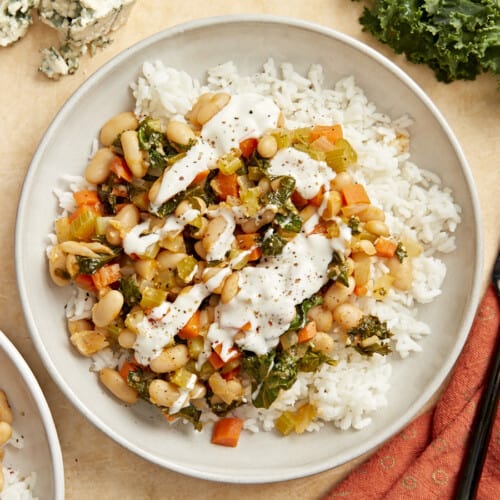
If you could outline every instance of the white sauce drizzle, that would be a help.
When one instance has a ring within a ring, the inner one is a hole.
[[[291,147],[279,150],[275,156],[271,159],[269,172],[274,175],[288,175],[293,177],[296,182],[296,189],[303,198],[310,199],[314,197],[319,191],[322,186],[329,191],[329,184],[330,180],[334,179],[336,174],[325,162],[315,160],[306,153]]]
[[[257,138],[261,136],[267,131],[277,127],[280,110],[271,98],[253,93],[244,93],[232,96],[228,104],[203,126],[201,137],[213,146],[220,157],[234,148],[238,148],[240,142],[249,138]]]
[[[164,203],[181,191],[185,190],[193,181],[198,173],[204,172],[214,166],[217,156],[214,149],[203,140],[198,140],[187,152],[185,156],[174,163],[163,175],[158,193],[155,199],[151,202],[151,206],[155,211]]]
[[[220,215],[224,218],[226,224],[224,230],[214,243],[207,253],[207,261],[219,260],[223,260],[230,249],[232,244],[235,239],[234,233],[236,226],[232,211],[231,209],[223,207],[216,210],[210,211],[209,215],[213,218]]]

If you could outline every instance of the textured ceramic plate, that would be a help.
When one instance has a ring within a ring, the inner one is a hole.
[[[290,19],[258,16],[207,19],[176,27],[149,38],[120,54],[88,79],[63,107],[46,133],[34,158],[26,179],[19,208],[16,248],[20,291],[27,321],[34,341],[50,373],[63,392],[97,427],[128,449],[153,462],[180,472],[203,478],[233,482],[266,482],[290,479],[315,473],[337,466],[373,449],[406,425],[439,388],[452,367],[465,341],[478,300],[482,250],[477,198],[468,166],[454,136],[435,106],[408,76],[379,54],[347,36],[322,27]],[[129,84],[137,78],[143,61],[159,59],[202,80],[206,68],[233,59],[242,73],[256,72],[270,55],[278,62],[291,61],[299,72],[305,72],[312,62],[324,65],[327,84],[351,74],[380,110],[396,117],[408,112],[416,121],[411,128],[413,160],[423,167],[435,171],[445,179],[463,209],[463,220],[456,235],[459,250],[444,259],[449,269],[442,296],[432,304],[421,309],[421,318],[430,324],[434,333],[422,342],[424,353],[401,362],[395,361],[388,407],[375,416],[373,425],[361,431],[339,432],[328,426],[318,433],[282,438],[273,433],[246,434],[236,449],[212,446],[206,434],[192,433],[186,425],[172,431],[158,414],[140,405],[131,409],[117,403],[88,372],[89,362],[74,353],[68,344],[63,309],[70,290],[56,289],[50,282],[44,251],[56,212],[56,202],[50,194],[62,173],[83,174],[92,141],[107,118],[134,106]]]
[[[24,359],[4,333],[0,331],[0,388],[6,392],[13,411],[13,428],[24,438],[21,450],[8,445],[5,449],[4,466],[14,468],[24,475],[36,472],[36,483],[33,495],[41,499],[48,498],[59,500],[64,499],[64,474],[62,456],[55,426],[48,406],[42,391],[35,377]]]

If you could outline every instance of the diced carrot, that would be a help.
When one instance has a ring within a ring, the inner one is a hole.
[[[89,291],[96,292],[96,288],[93,281],[92,276],[93,275],[87,274],[78,274],[74,279],[74,280],[80,288],[82,288]]]
[[[295,206],[300,209],[304,207],[308,204],[308,200],[302,197],[299,192],[295,190],[291,195],[291,199]]]
[[[200,312],[201,311],[197,310],[188,321],[182,328],[178,333],[178,335],[180,338],[185,340],[190,339],[197,337],[200,333]]]
[[[238,195],[239,189],[237,181],[237,174],[225,175],[220,172],[217,174],[217,178],[218,193],[221,199],[226,200],[228,196],[237,197]]]
[[[238,349],[234,347],[232,347],[228,350],[228,354],[225,361],[221,359],[222,360],[224,364],[229,362],[230,361],[240,358],[242,356],[242,352]],[[213,346],[213,350],[221,357],[222,349],[222,344],[216,344]]]
[[[303,343],[307,342],[311,340],[316,336],[317,330],[316,322],[314,321],[309,321],[305,326],[298,331],[298,343]]]
[[[343,137],[343,133],[341,125],[337,124],[338,125],[317,125],[313,127],[310,133],[310,141],[313,142],[320,137],[325,137],[333,144],[339,139]]]
[[[365,285],[356,285],[354,289],[354,294],[357,296],[361,297],[366,296],[366,295],[368,291],[368,287]]]
[[[214,444],[231,447],[235,447],[237,446],[243,425],[243,420],[235,417],[226,417],[217,421],[214,425],[211,441]]]
[[[239,144],[239,148],[243,157],[247,159],[249,159],[252,155],[258,144],[258,140],[254,138],[249,138],[244,140]]]
[[[251,323],[252,322],[248,321],[240,327],[240,330],[246,332],[244,331],[249,331],[251,328]]]
[[[316,207],[320,207],[322,203],[324,195],[324,189],[325,188],[321,187],[317,194],[312,198],[308,200],[308,203]]]
[[[212,352],[208,358],[208,360],[212,366],[215,370],[218,370],[223,367],[225,363],[215,351],[212,351]]]
[[[324,223],[322,222],[318,222],[320,223],[317,223],[309,234],[328,234],[328,229]]]
[[[202,171],[197,174],[192,182],[192,184],[200,184],[207,178],[210,171],[209,169]]]
[[[123,379],[127,382],[128,382],[128,376],[130,372],[131,372],[137,371],[138,365],[138,364],[126,360],[123,364],[119,371],[120,374]]]
[[[86,205],[87,206],[93,206],[101,204],[97,191],[84,189],[86,190],[82,190],[72,193],[78,207]]]
[[[111,284],[119,280],[121,276],[120,270],[120,266],[117,262],[112,264],[107,264],[103,266],[99,269],[92,275],[92,279],[95,286],[97,290],[101,290],[105,288]]]
[[[378,256],[383,257],[389,258],[394,256],[397,249],[398,243],[390,239],[382,237],[378,237],[374,244]]]
[[[346,205],[365,204],[370,204],[370,199],[363,185],[359,184],[350,184],[345,186],[342,190],[343,197]]]
[[[131,182],[133,178],[133,175],[124,159],[116,155],[111,162],[110,168],[112,172],[116,174],[117,177],[123,179],[128,182]]]
[[[260,238],[260,233],[249,233],[245,234],[241,234],[236,236],[236,240],[239,248],[245,250],[252,250],[248,257],[248,261],[253,261],[258,260],[261,256],[261,251],[258,245]]]

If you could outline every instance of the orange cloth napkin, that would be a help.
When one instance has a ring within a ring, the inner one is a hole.
[[[324,500],[343,498],[351,500],[453,499],[459,473],[476,407],[480,399],[489,361],[493,355],[499,328],[500,306],[492,286],[487,292],[480,306],[464,349],[455,367],[447,389],[435,407],[419,417],[400,433],[387,443],[326,495]],[[500,410],[496,417],[478,491],[477,498],[481,500],[497,499],[500,495]]]

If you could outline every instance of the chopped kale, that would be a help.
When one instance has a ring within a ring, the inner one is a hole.
[[[335,251],[333,254],[332,259],[329,265],[327,277],[334,282],[338,282],[337,281],[345,286],[349,286],[348,275],[349,271],[349,267],[346,260],[340,255],[340,253]]]
[[[211,409],[213,413],[220,417],[224,417],[230,412],[243,404],[243,400],[235,400],[229,404],[222,401],[212,402],[210,397],[208,397],[207,400]]]
[[[98,256],[93,258],[91,257],[76,256],[80,274],[93,274],[102,267],[106,264],[110,263],[113,260],[118,256],[118,253],[109,254],[99,253]]]
[[[265,235],[261,243],[261,250],[263,255],[269,256],[273,256],[281,254],[285,245],[286,245],[287,241],[278,234],[272,230],[269,233]]]
[[[396,249],[395,254],[401,264],[405,258],[408,257],[408,254],[406,249],[402,243],[400,242],[399,242]]]
[[[130,309],[141,301],[142,295],[139,288],[135,275],[132,275],[128,277],[122,277],[120,280],[119,290],[122,294],[124,298],[124,304]]]
[[[144,370],[137,366],[137,369],[128,373],[128,385],[136,390],[139,396],[146,401],[150,402],[149,391],[149,386],[152,380],[157,376],[152,372],[148,370]]]
[[[243,371],[249,375],[252,381],[252,387],[254,391],[259,390],[253,401],[255,407],[260,408],[269,408],[278,396],[281,389],[288,390],[297,379],[297,357],[293,352],[283,351],[277,352],[273,350],[269,353],[262,356],[258,356],[252,353],[248,354],[243,358],[242,367]]]
[[[302,225],[302,221],[301,217],[297,214],[293,212],[289,211],[288,213],[284,214],[278,213],[275,215],[274,222],[282,229],[286,231],[297,233],[301,231]]]
[[[347,224],[350,228],[351,229],[352,235],[356,235],[361,233],[360,223],[361,225],[360,219],[356,216],[351,216],[348,221]]]
[[[310,309],[314,307],[323,303],[323,297],[319,295],[314,295],[309,298],[304,300],[301,304],[296,305],[296,315],[290,324],[289,330],[297,330],[303,328],[307,322],[307,314]]]
[[[180,418],[189,422],[192,424],[195,430],[200,431],[202,430],[203,426],[202,422],[200,422],[200,418],[202,413],[201,410],[197,409],[194,405],[191,404],[186,407],[182,408],[179,412],[169,415],[171,417],[176,418]]]
[[[290,176],[283,176],[278,178],[278,186],[276,190],[268,192],[265,196],[265,204],[269,204],[274,205],[281,207],[287,206],[290,202],[290,198],[294,191],[295,190],[296,182],[294,178]]]
[[[385,355],[390,353],[391,349],[386,341],[393,335],[387,326],[387,322],[382,322],[379,318],[373,315],[364,315],[357,326],[351,329],[347,333],[348,337],[351,344],[359,353],[370,356],[374,353]]]
[[[314,372],[318,369],[321,364],[326,363],[333,366],[336,365],[336,361],[330,358],[323,353],[318,351],[315,351],[313,347],[309,347],[303,356],[299,359],[298,364],[298,370],[305,372]]]

